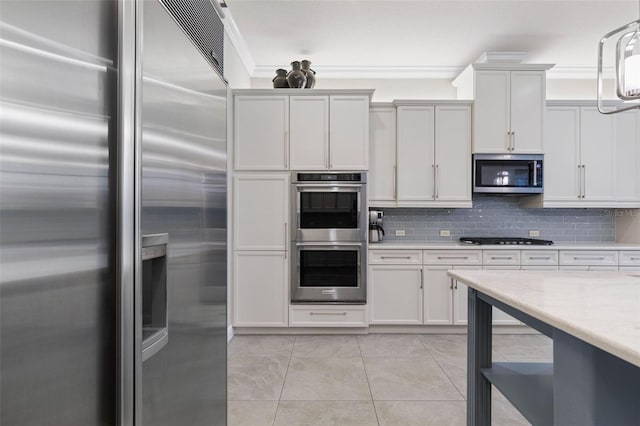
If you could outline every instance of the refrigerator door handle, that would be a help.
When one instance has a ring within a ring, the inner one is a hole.
[[[143,235],[141,247],[142,267],[142,361],[144,362],[159,352],[168,342],[169,335],[168,328],[167,254],[168,234],[158,234]]]

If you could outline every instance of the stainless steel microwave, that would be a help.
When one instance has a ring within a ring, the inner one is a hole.
[[[473,159],[473,193],[522,194],[534,194],[543,192],[543,155],[515,154],[474,154]]]

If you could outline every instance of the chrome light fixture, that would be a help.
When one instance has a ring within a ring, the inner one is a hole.
[[[598,92],[598,110],[604,114],[611,114],[636,108],[640,108],[640,18],[605,35],[600,39],[598,54],[598,72],[597,76]],[[605,42],[610,38],[619,34],[622,34],[618,40],[616,46],[616,93],[618,98],[629,103],[628,105],[613,109],[604,109],[602,102],[603,78],[603,52]]]

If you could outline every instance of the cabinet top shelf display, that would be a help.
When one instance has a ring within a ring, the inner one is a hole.
[[[371,101],[375,89],[325,89],[256,89],[233,89],[232,93],[237,96],[261,96],[265,95],[302,96],[325,96],[334,95],[347,96],[351,95],[368,96]]]

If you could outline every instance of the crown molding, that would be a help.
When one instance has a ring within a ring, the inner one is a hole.
[[[400,79],[404,78],[427,79],[454,79],[463,71],[464,67],[426,66],[316,66],[311,66],[322,79],[348,79],[352,78],[365,79]],[[566,79],[571,80],[596,79],[597,71],[596,67],[555,67],[547,71],[547,79]],[[252,78],[274,78],[275,70],[284,66],[280,65],[258,65],[253,68]],[[615,68],[604,68],[603,74],[606,79],[615,78]]]
[[[312,65],[312,69],[323,79],[331,78],[342,79],[356,78],[385,79],[416,78],[447,79],[453,78],[461,71],[461,67],[455,67],[425,66],[423,67],[413,66],[317,66]],[[283,67],[276,65],[259,65],[254,68],[253,78],[273,78],[275,75],[275,70]]]
[[[597,79],[597,67],[565,67],[559,68],[555,67],[547,72],[547,79],[570,79],[574,80],[587,79]],[[615,68],[603,68],[603,77],[607,79],[611,79],[615,78]]]
[[[245,67],[250,77],[254,75],[256,66],[255,62],[248,47],[235,22],[228,8],[225,9],[224,26],[225,33],[227,34],[229,40],[233,45]]]

